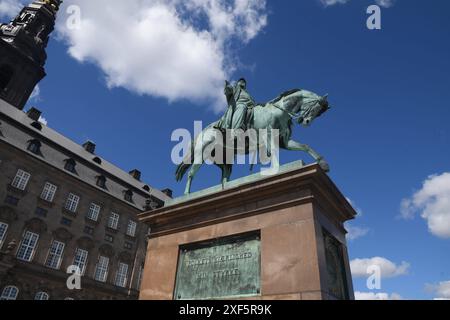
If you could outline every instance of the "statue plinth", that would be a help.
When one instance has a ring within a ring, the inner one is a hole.
[[[218,187],[176,199],[157,210],[141,214],[140,219],[151,227],[140,295],[140,299],[153,300],[229,298],[236,299],[354,299],[345,235],[344,222],[354,218],[356,212],[331,180],[317,164],[304,166],[300,161],[281,167],[278,174],[271,176],[254,175],[233,181],[223,189]]]

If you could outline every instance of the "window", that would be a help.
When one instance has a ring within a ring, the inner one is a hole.
[[[0,300],[16,300],[19,292],[18,288],[14,286],[6,286],[3,290],[1,296],[0,295]]]
[[[133,246],[133,244],[129,242],[125,242],[124,247],[126,249],[131,250]]]
[[[106,234],[108,235],[105,235],[105,241],[112,243],[114,242],[114,237],[110,235]]]
[[[2,65],[0,68],[0,92],[4,91],[6,89],[10,82],[13,76],[14,72],[12,68],[10,66],[6,65]]]
[[[49,300],[49,295],[45,292],[44,292],[40,291],[42,292],[37,292],[34,298],[34,300]]]
[[[81,275],[85,275],[84,274],[86,268],[88,256],[88,251],[78,248],[77,247],[75,254],[73,265],[77,266],[80,269]]]
[[[118,228],[119,218],[120,218],[119,214],[113,212],[112,211],[108,220],[108,227],[112,229],[117,230]]]
[[[76,164],[75,160],[71,159],[67,159],[65,164],[65,170],[70,171],[68,172],[76,173],[76,168],[75,170]]]
[[[35,233],[28,231],[27,230],[24,234],[21,244],[18,251],[17,252],[17,258],[24,261],[28,262],[32,261],[34,253],[39,237],[39,235]]]
[[[28,145],[27,150],[35,154],[40,154],[41,142],[37,140],[30,140]]]
[[[13,206],[17,206],[19,201],[19,199],[15,197],[7,195],[7,197],[5,199],[5,203],[9,204]]]
[[[68,219],[64,217],[62,217],[60,223],[63,225],[68,226],[70,227],[72,223],[72,220]]]
[[[124,197],[125,201],[132,202],[133,202],[133,192],[131,190],[127,190],[126,192],[125,190]]]
[[[87,216],[87,218],[94,221],[98,221],[98,219],[101,208],[100,206],[94,203],[91,203]]]
[[[8,228],[8,224],[1,222],[0,223],[0,249],[1,249],[3,244],[6,237],[7,230]]]
[[[121,287],[125,287],[127,283],[128,265],[128,264],[123,263],[119,263],[119,266],[116,275],[115,281],[115,285]]]
[[[24,170],[19,169],[16,174],[16,175],[11,184],[14,188],[21,190],[25,190],[31,176],[28,172],[22,171]]]
[[[80,197],[72,193],[70,193],[66,201],[65,208],[66,209],[74,213],[76,212],[77,208],[79,203]]]
[[[106,282],[108,273],[109,258],[108,257],[100,256],[95,270],[94,279],[101,282]]]
[[[89,235],[93,235],[94,231],[94,228],[87,226],[85,226],[84,229],[84,233],[85,233]]]
[[[42,217],[46,217],[48,212],[48,211],[42,208],[38,207],[37,206],[35,213],[37,215]]]
[[[50,248],[46,263],[45,265],[50,268],[55,269],[59,269],[62,259],[63,252],[64,250],[65,244],[59,241],[54,240]]]
[[[43,190],[41,194],[41,199],[42,199],[48,202],[53,202],[54,198],[55,195],[58,187],[48,182],[46,182],[46,183]]]
[[[98,176],[97,179],[96,184],[97,186],[102,188],[105,189],[106,187],[106,178],[103,176]]]
[[[94,162],[100,165],[102,164],[102,160],[98,157],[94,157],[93,160]]]
[[[127,232],[125,233],[129,236],[134,237],[136,233],[137,222],[130,220],[128,222],[127,228]]]

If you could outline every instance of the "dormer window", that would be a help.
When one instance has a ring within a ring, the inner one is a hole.
[[[64,161],[66,162],[65,165],[64,169],[70,172],[75,173],[76,173],[76,168],[75,170],[76,164],[75,160],[71,159],[68,159]]]
[[[102,164],[102,160],[98,157],[94,157],[96,158],[93,158],[93,161],[98,164],[101,165]]]
[[[29,143],[27,150],[35,154],[40,154],[41,142],[35,139],[34,140],[30,140]]]
[[[106,189],[106,178],[103,176],[98,176],[97,178],[96,185],[101,188]]]
[[[150,192],[150,187],[148,185],[144,185],[143,188],[145,191]]]
[[[132,202],[133,202],[133,192],[131,190],[127,190],[126,192],[125,190],[124,197],[125,201]]]
[[[31,122],[31,126],[40,131],[42,130],[42,124],[40,122],[36,121],[32,123]]]

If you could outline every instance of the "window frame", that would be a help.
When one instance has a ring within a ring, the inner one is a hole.
[[[41,148],[42,144],[39,140],[35,139],[28,141],[28,145],[27,150],[34,154],[35,154],[39,155],[41,152]]]
[[[44,187],[41,193],[40,198],[45,201],[47,202],[52,203],[55,197],[56,193],[59,187],[47,181],[44,185]]]
[[[16,258],[19,260],[26,262],[31,262],[33,261],[37,246],[39,241],[40,235],[31,231],[27,230],[25,230],[23,234],[21,242],[17,250],[16,254]],[[34,241],[33,246],[31,246],[31,241]],[[23,255],[18,255],[22,252],[23,250]],[[28,243],[26,245],[25,243],[26,239]],[[26,235],[30,235],[29,239]],[[22,250],[23,246],[24,247],[26,248]],[[31,249],[31,252],[27,250]],[[32,239],[34,238],[35,240]]]
[[[9,301],[17,300],[18,295],[20,291],[17,286],[12,285],[8,285],[4,287],[0,296],[0,300],[6,301],[10,300]],[[15,290],[15,294],[14,297],[11,297],[10,291]],[[6,294],[9,288],[10,289],[8,293],[8,295],[6,295]]]
[[[11,184],[11,186],[18,190],[25,191],[26,188],[31,178],[31,174],[28,172],[22,169],[18,169],[15,176],[12,181]]]
[[[104,256],[100,255],[97,262],[96,267],[94,271],[94,280],[98,281],[99,282],[106,283],[107,281],[109,270],[109,265],[110,261],[109,257]]]
[[[81,199],[80,196],[77,195],[73,193],[69,193],[65,202],[64,208],[69,211],[73,213],[76,213]],[[72,204],[76,203],[75,204],[75,205]],[[76,202],[75,200],[76,198]]]
[[[49,300],[50,297],[48,293],[44,291],[40,291],[36,293],[34,299],[36,301],[45,301]],[[42,299],[42,297],[45,297],[45,299]]]
[[[128,281],[128,277],[129,265],[123,262],[119,262],[119,263],[116,274],[114,284],[119,287],[124,288],[126,288]]]
[[[73,265],[76,266],[80,269],[82,277],[85,273],[88,262],[89,252],[90,251],[80,248],[77,247],[75,251],[73,262]],[[81,259],[78,259],[79,255],[77,254],[81,253]],[[79,266],[82,265],[82,267]]]
[[[4,222],[0,222],[0,249],[1,249],[4,243],[4,240],[6,239],[7,231],[8,233],[9,224]]]
[[[135,237],[136,236],[137,228],[137,222],[131,219],[129,219],[127,226],[127,228],[126,235],[131,237]]]
[[[98,222],[99,216],[100,216],[101,206],[93,202],[92,201],[89,207],[88,212],[86,216],[89,220],[93,221]],[[98,210],[93,210],[93,207],[97,209],[98,207]],[[92,212],[94,212],[94,215],[91,215]]]
[[[108,220],[107,224],[108,228],[115,230],[118,230],[119,228],[120,214],[119,214],[115,212],[111,212],[108,218]]]
[[[58,270],[60,269],[63,259],[64,254],[64,250],[66,245],[65,243],[55,239],[52,242],[48,252],[47,257],[45,262],[45,266],[51,269]],[[56,243],[56,247],[55,249],[55,245]]]

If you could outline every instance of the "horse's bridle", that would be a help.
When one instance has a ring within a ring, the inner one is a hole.
[[[298,119],[302,118],[301,112],[300,110],[297,114],[290,112],[283,108],[275,104],[272,104],[273,106],[286,113],[294,120],[298,120]],[[284,103],[284,97],[283,99],[283,105]]]

